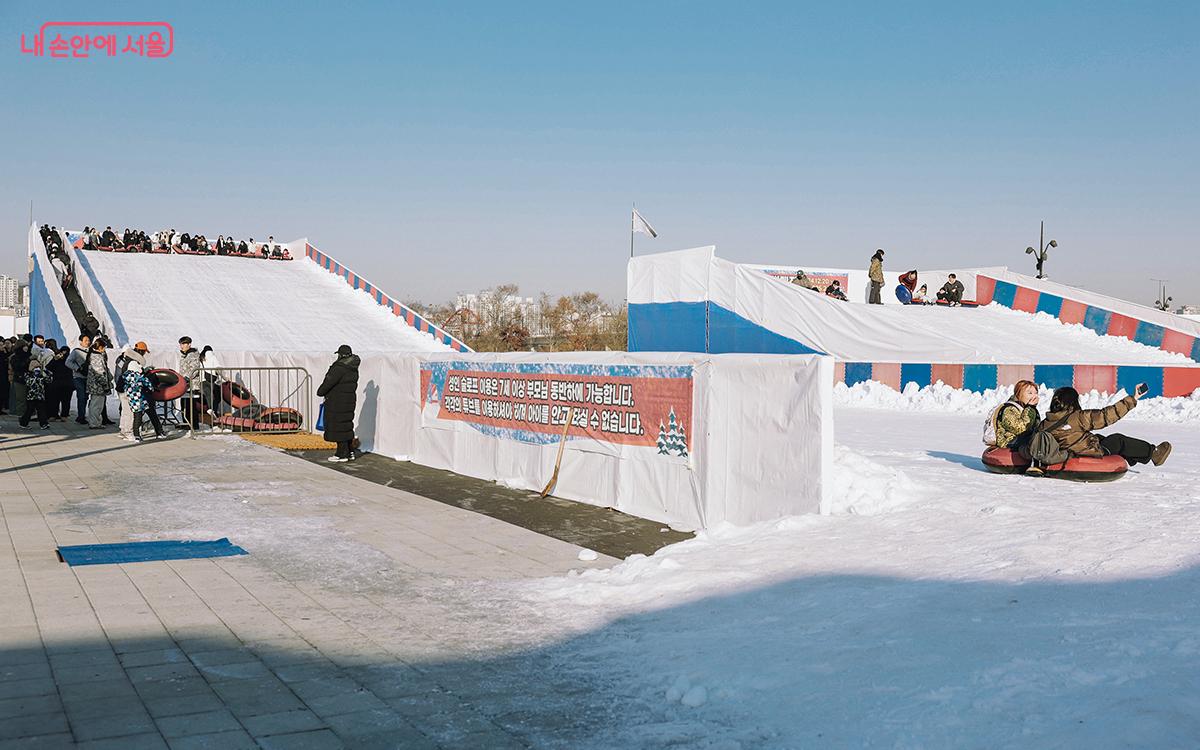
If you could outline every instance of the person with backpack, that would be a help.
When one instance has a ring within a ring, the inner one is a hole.
[[[132,442],[142,442],[141,434],[143,418],[149,407],[149,394],[153,386],[144,373],[144,357],[139,358],[139,353],[134,349],[124,362],[124,369],[117,387],[122,399],[121,431],[123,439]],[[127,418],[128,413],[129,431],[125,429]],[[156,437],[162,437],[161,430],[157,430]]]
[[[1054,393],[1044,427],[1057,442],[1061,450],[1072,456],[1097,457],[1120,455],[1131,465],[1150,462],[1155,466],[1162,466],[1173,448],[1168,441],[1153,445],[1146,441],[1118,433],[1099,435],[1095,431],[1114,424],[1127,414],[1148,391],[1148,387],[1144,382],[1136,387],[1134,393],[1103,409],[1081,409],[1078,392],[1072,387],[1058,388]]]
[[[120,432],[126,440],[141,440],[141,422],[149,403],[149,393],[152,389],[152,385],[144,373],[148,347],[145,342],[139,341],[133,347],[125,346],[115,363],[115,387],[121,403]],[[165,435],[157,415],[151,411],[148,417],[155,428],[155,437],[161,437]]]
[[[985,425],[984,442],[993,447],[1020,450],[1026,446],[1037,429],[1040,422],[1040,417],[1037,407],[1039,400],[1039,390],[1036,384],[1028,380],[1022,380],[1014,385],[1012,397],[992,410]]]

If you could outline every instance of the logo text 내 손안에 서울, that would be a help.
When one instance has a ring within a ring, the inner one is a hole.
[[[32,37],[20,34],[21,54],[62,59],[134,55],[147,58],[166,58],[174,51],[174,33],[172,25],[166,22],[117,22],[109,21],[65,22],[45,22]]]

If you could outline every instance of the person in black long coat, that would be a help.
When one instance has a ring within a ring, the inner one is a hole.
[[[350,346],[342,344],[336,352],[337,358],[330,367],[316,395],[324,399],[324,440],[338,444],[336,454],[328,459],[331,463],[353,460],[352,443],[354,439],[354,426],[360,358],[354,355]]]

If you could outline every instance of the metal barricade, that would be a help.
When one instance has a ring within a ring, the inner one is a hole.
[[[219,367],[207,368],[202,366],[196,380],[180,399],[180,409],[191,434],[210,428],[215,432],[259,432],[282,433],[311,432],[316,416],[313,406],[313,387],[311,375],[304,367]]]

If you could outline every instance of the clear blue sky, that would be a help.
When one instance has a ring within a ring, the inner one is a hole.
[[[630,205],[633,200],[662,235],[655,241],[639,236],[639,252],[715,243],[730,260],[859,266],[879,246],[898,267],[1006,265],[1025,271],[1041,217],[1061,246],[1048,268],[1054,278],[1149,303],[1156,291],[1151,278],[1169,278],[1176,301],[1200,303],[1200,3],[1175,3],[580,3],[32,3],[0,3],[0,87],[5,115],[0,121],[0,231],[6,239],[0,272],[20,273],[30,198],[38,219],[61,225],[163,226],[286,239],[303,236],[401,298],[431,301],[511,280],[527,293],[595,290],[616,301],[623,297]],[[49,20],[168,20],[177,29],[177,49],[170,59],[50,60],[19,54],[19,35]]]

